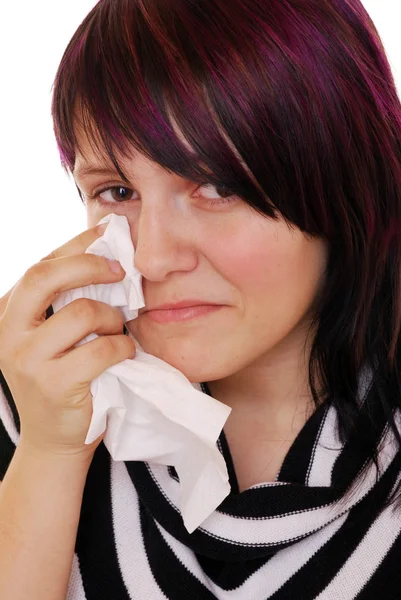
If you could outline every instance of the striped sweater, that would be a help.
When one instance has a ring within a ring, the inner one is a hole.
[[[386,499],[400,478],[400,453],[393,433],[382,415],[375,386],[365,372],[360,381],[361,412],[374,410],[380,429],[380,477],[356,443],[340,444],[336,432],[336,414],[333,407],[320,407],[309,419],[290,448],[275,481],[256,485],[240,493],[228,444],[223,430],[217,444],[227,463],[231,487],[231,493],[203,524],[190,535],[185,528],[179,512],[179,481],[174,468],[142,462],[113,462],[103,443],[97,449],[88,474],[82,506],[67,600],[238,600],[352,600],[401,600],[401,508],[386,505]],[[19,438],[19,418],[5,379],[0,377],[0,480],[4,476]],[[401,432],[401,418],[395,413],[396,424]],[[208,387],[201,383],[203,392],[209,393]]]

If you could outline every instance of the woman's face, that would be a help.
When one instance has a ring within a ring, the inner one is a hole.
[[[305,326],[309,321],[311,307],[319,288],[326,264],[326,244],[321,240],[307,240],[299,230],[290,230],[284,221],[275,221],[257,214],[241,199],[233,197],[226,203],[211,185],[200,186],[166,171],[140,154],[133,153],[131,159],[122,161],[123,169],[129,178],[129,183],[122,181],[114,169],[92,151],[82,131],[79,139],[85,158],[78,154],[74,171],[74,177],[86,201],[88,227],[95,226],[102,217],[113,212],[127,217],[135,250],[135,264],[143,276],[143,292],[147,309],[169,302],[175,303],[187,299],[197,299],[222,305],[219,309],[188,321],[164,323],[154,322],[141,308],[138,318],[128,323],[127,327],[145,351],[164,360],[185,374],[191,382],[211,381],[228,377],[253,364],[269,364],[278,350],[297,353],[304,339]],[[89,168],[105,171],[83,174]]]

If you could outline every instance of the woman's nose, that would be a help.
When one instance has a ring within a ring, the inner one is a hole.
[[[175,271],[191,271],[196,267],[197,258],[190,227],[188,221],[185,217],[178,215],[178,210],[162,208],[156,204],[145,206],[143,202],[139,218],[138,215],[134,222],[130,223],[132,240],[135,250],[134,264],[146,280],[162,281],[171,273]]]

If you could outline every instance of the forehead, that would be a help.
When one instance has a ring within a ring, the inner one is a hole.
[[[116,170],[116,166],[113,162],[101,138],[98,127],[93,119],[89,115],[84,117],[77,110],[74,124],[74,128],[76,143],[75,164],[73,173],[84,172],[85,168],[95,165],[107,167],[110,170]],[[147,162],[153,162],[148,157],[143,154],[132,144],[126,141],[126,154],[113,147],[113,153],[119,164],[123,165],[130,161],[140,157]],[[177,137],[185,148],[190,157],[210,173],[208,168],[199,158],[199,157],[185,138],[174,119],[171,118],[172,126]]]
[[[78,110],[76,110],[74,124],[75,138],[77,143],[74,170],[73,172],[74,176],[79,172],[84,174],[85,170],[96,166],[100,169],[103,167],[110,171],[117,171],[116,166],[113,162],[102,141],[98,129],[94,120],[89,115],[84,115]],[[175,134],[193,160],[197,162],[207,173],[212,174],[209,168],[200,160],[198,156],[184,136],[170,111],[169,113],[170,121]],[[117,149],[112,148],[119,165],[127,164],[127,160],[131,161],[138,157],[156,165],[131,144],[127,143],[127,149],[128,151],[125,155]],[[220,132],[253,183],[263,193],[261,188],[247,165],[231,141],[225,133],[223,129],[219,126]]]

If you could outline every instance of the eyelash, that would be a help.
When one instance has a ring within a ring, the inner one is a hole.
[[[97,190],[92,194],[88,194],[87,196],[89,200],[95,203],[95,205],[106,206],[113,206],[123,204],[128,201],[126,200],[116,201],[112,202],[106,201],[100,198],[100,196],[103,192],[119,189],[131,190],[134,192],[135,190],[126,186],[121,185],[109,186],[104,187]],[[220,205],[231,204],[234,200],[234,194],[230,194],[227,198],[213,199],[205,199],[211,206]],[[205,182],[198,187],[197,190],[207,185],[211,185],[217,189],[225,189],[229,193],[231,191],[223,185],[218,186],[214,186],[208,182]]]

